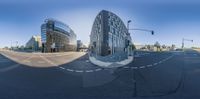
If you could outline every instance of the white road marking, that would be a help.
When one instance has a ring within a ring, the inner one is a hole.
[[[175,56],[173,55],[170,56],[160,61],[159,63],[161,63],[170,59]]]
[[[12,65],[6,68],[0,69],[0,72],[5,72],[18,67],[21,65],[18,63],[13,65]],[[30,56],[30,57],[22,61],[26,61],[32,58],[34,56]],[[4,56],[9,58],[9,56],[6,55]],[[10,57],[10,59],[11,59],[11,58]]]
[[[163,63],[161,62],[163,61],[159,61],[159,64]]]
[[[99,71],[103,69],[99,68],[97,69],[95,69],[95,71]]]
[[[140,68],[145,68],[145,66],[141,66]]]
[[[157,65],[163,62],[168,60],[169,59],[173,57],[174,56],[170,56],[162,60],[157,63],[152,64],[144,66],[136,67],[126,67],[128,66],[124,67],[123,68],[139,69],[140,67],[142,69],[148,67],[152,67],[153,65]],[[98,68],[93,70],[88,70],[82,71],[84,70],[78,70],[66,69],[68,71],[74,72],[73,71],[78,73],[87,72],[87,73],[92,72],[98,71],[102,70],[102,68]],[[64,67],[60,67],[58,68],[65,69]],[[89,60],[86,60],[86,62],[89,62]]]
[[[59,67],[59,68],[64,69],[68,70],[67,71],[80,73],[85,72],[90,73],[96,71],[96,72],[104,69],[101,68],[98,68],[94,70],[88,70],[84,71],[82,70],[78,70],[68,69],[70,68],[67,69],[63,67]]]
[[[162,63],[165,61],[161,60]]]
[[[84,72],[81,70],[75,70],[75,72]]]
[[[60,67],[58,68],[65,69],[64,67]]]
[[[159,63],[155,63],[152,65],[157,65]]]
[[[125,68],[131,68],[129,67],[125,66],[127,67],[122,67]]]
[[[84,72],[95,72],[92,70],[87,70]]]
[[[131,69],[138,69],[138,67],[131,67]]]
[[[167,61],[167,59],[163,59],[162,61],[165,62],[163,61]]]
[[[154,65],[152,65],[147,65],[147,67],[150,67]]]
[[[18,67],[20,66],[20,64],[16,64],[11,66],[10,66],[6,68],[0,69],[0,72],[5,72]]]
[[[69,69],[66,70],[72,72],[75,70]]]
[[[39,54],[40,57],[47,62],[55,66],[59,66],[58,65],[49,60],[43,56]]]

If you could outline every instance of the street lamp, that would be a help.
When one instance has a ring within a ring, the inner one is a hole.
[[[129,23],[132,21],[130,20],[127,21],[127,27],[129,33]]]
[[[11,42],[11,51],[12,49],[12,40]]]
[[[128,34],[126,35],[129,35],[129,36],[127,36],[127,40],[126,44],[128,45],[126,47],[127,51],[127,55],[129,55],[127,56],[132,55],[132,49],[130,46],[131,37],[130,36],[129,38],[130,34],[129,31],[129,24],[131,21],[132,20],[128,20],[127,23],[127,28]],[[130,53],[131,53],[131,54],[130,54]]]
[[[128,20],[127,23],[127,29],[129,34],[129,30],[133,30],[142,31],[150,32],[153,36],[154,35],[154,31],[152,30],[145,29],[141,29],[137,28],[138,29],[134,28],[136,29],[129,29],[129,25],[131,21],[132,20]],[[133,77],[134,87],[134,91],[133,95],[134,97],[137,96],[137,89],[136,86],[137,88],[136,83],[136,76],[135,78],[136,75],[134,71],[134,68],[133,70]]]
[[[18,41],[16,41],[16,48],[18,48]]]
[[[154,34],[154,30],[142,29],[128,29],[130,30],[134,30],[143,31],[150,32],[153,36]]]
[[[183,38],[182,41],[182,50],[184,47],[184,41],[188,41],[193,42],[193,40]]]
[[[130,22],[131,24],[131,20],[128,20],[127,23],[127,29],[129,33],[129,30],[132,30],[143,31],[150,32],[153,36],[154,34],[154,30],[144,29],[138,28],[130,29],[129,27]]]
[[[154,31],[154,30],[145,29],[137,28],[131,29],[130,30],[129,25],[131,21],[132,20],[128,20],[127,23],[127,29],[129,34],[129,30],[141,31],[150,32],[152,36],[153,35],[155,34]]]

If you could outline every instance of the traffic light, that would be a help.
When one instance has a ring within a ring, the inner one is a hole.
[[[154,35],[154,31],[151,31],[152,35]]]
[[[129,40],[125,40],[125,46],[128,47],[130,42]]]

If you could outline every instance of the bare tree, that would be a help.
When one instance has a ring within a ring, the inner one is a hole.
[[[158,49],[160,49],[161,46],[159,42],[157,40],[156,43],[154,45],[155,48],[156,46],[157,50],[158,52]]]

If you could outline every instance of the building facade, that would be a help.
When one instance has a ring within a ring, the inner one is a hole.
[[[132,42],[129,32],[128,34],[128,30],[122,20],[115,14],[111,12],[104,10],[102,10],[96,17],[93,24],[90,37],[90,46],[91,52],[96,54],[97,55],[104,56],[111,55],[117,53],[128,53],[129,48],[132,43]]]
[[[81,51],[80,50],[83,46],[83,44],[81,40],[77,40],[77,51]]]
[[[41,40],[41,36],[32,36],[30,40],[26,43],[26,48],[31,49],[34,51],[40,50],[40,49],[42,45]]]
[[[76,40],[76,35],[71,28],[67,25],[59,21],[52,19],[46,19],[44,23],[44,24],[41,25],[41,34],[42,48],[42,52],[58,52],[63,51],[61,52],[68,51],[76,51],[76,45],[77,47]]]

